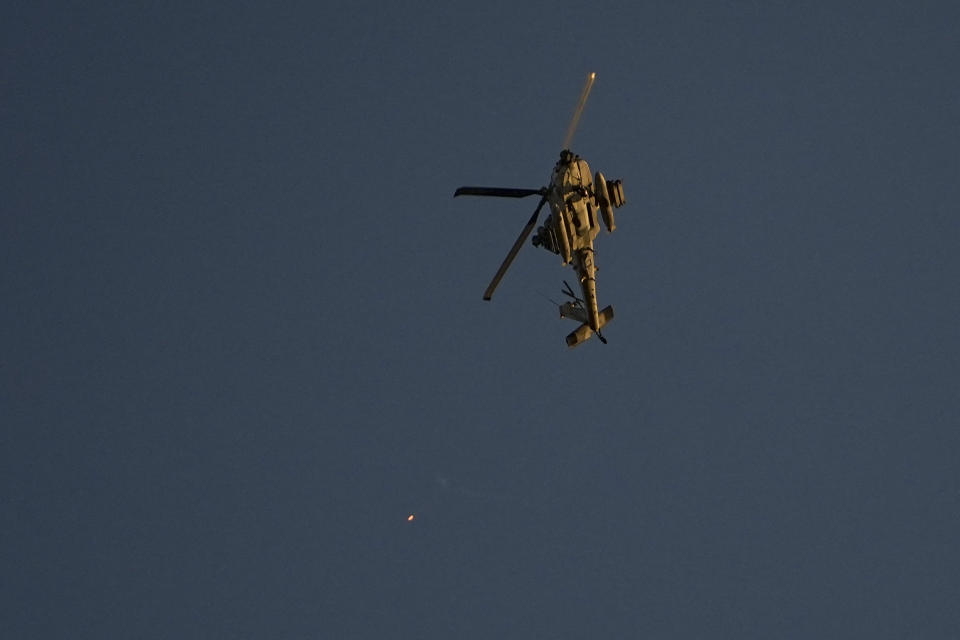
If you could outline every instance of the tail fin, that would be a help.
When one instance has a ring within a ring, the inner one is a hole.
[[[569,348],[576,346],[590,338],[594,332],[588,323],[584,323],[566,337],[566,342]],[[599,329],[606,325],[614,316],[613,306],[608,306],[599,313]]]

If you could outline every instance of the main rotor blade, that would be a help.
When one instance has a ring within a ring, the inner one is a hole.
[[[564,151],[569,149],[581,115],[583,111],[589,94],[596,76],[596,72],[591,72],[587,77],[586,82],[582,91],[579,101],[575,110],[567,131],[562,148]]]
[[[548,199],[545,194],[540,201],[533,214],[519,236],[507,255],[484,294],[483,298],[488,301],[491,300],[492,295],[510,265],[519,251],[522,245],[536,224],[539,212]]]
[[[544,195],[545,189],[527,189],[507,188],[487,187],[463,186],[455,190],[454,198],[461,195],[488,196],[505,197],[520,198],[532,195]]]

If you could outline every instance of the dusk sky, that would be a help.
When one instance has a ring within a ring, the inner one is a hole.
[[[952,2],[462,2],[139,3],[114,5],[16,1],[0,10],[0,177],[0,637],[11,638],[948,638],[960,636],[960,7]],[[563,337],[576,327],[553,306],[572,270],[546,251],[525,246],[489,303],[481,295],[537,201],[451,197],[461,184],[537,188],[546,185],[587,73],[598,74],[571,148],[626,190],[615,233],[597,237],[598,301],[617,310],[603,335],[570,351]]]

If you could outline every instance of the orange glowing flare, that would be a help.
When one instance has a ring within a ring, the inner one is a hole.
[[[410,514],[407,518],[408,523],[413,521],[415,517],[414,514]]]

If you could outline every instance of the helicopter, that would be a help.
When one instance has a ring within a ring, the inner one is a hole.
[[[598,211],[609,234],[615,230],[614,209],[625,204],[622,180],[607,180],[599,170],[593,177],[587,162],[570,151],[571,141],[596,76],[595,72],[589,74],[567,131],[560,156],[551,173],[549,185],[538,189],[463,186],[456,189],[454,197],[463,195],[522,198],[534,195],[540,196],[540,201],[484,293],[483,299],[488,301],[523,244],[536,226],[540,211],[546,203],[550,205],[550,214],[542,226],[538,227],[532,239],[532,244],[560,256],[564,266],[570,263],[579,278],[582,297],[578,297],[567,282],[562,292],[571,299],[559,306],[560,316],[579,322],[580,326],[566,337],[568,347],[577,346],[595,334],[602,343],[608,342],[600,331],[614,316],[612,305],[598,311],[594,242],[599,232]]]

